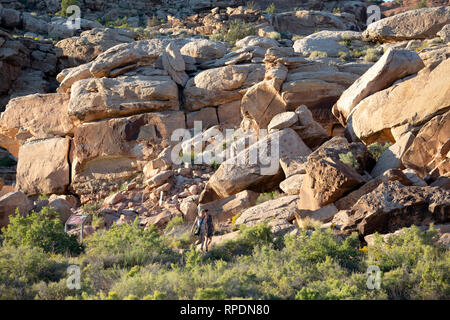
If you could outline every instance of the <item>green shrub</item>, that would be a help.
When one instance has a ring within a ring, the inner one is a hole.
[[[379,59],[377,50],[373,48],[370,48],[366,50],[365,56],[364,58],[365,62],[375,62]]]
[[[176,216],[168,222],[165,228],[165,232],[172,230],[175,226],[183,225],[185,223],[183,217],[181,216]]]
[[[344,61],[348,58],[348,54],[345,52],[341,51],[338,53],[338,57],[342,60]]]
[[[24,246],[38,247],[49,253],[57,253],[77,255],[83,251],[83,245],[79,244],[75,235],[69,236],[64,230],[64,226],[58,218],[59,214],[53,208],[45,207],[39,213],[33,212],[26,216],[21,216],[17,211],[15,216],[10,217],[10,222],[7,228],[3,229],[5,244],[13,245],[17,247]]]
[[[257,33],[256,29],[253,23],[247,23],[237,20],[232,22],[231,21],[228,32],[225,35],[225,41],[227,41],[233,44],[242,39],[248,36],[254,35],[258,34]]]
[[[223,29],[218,32],[213,34],[209,36],[209,39],[213,41],[224,42],[228,42],[234,45],[238,41],[248,36],[255,35],[258,33],[253,23],[246,23],[239,20],[235,20],[230,23],[228,30]]]
[[[391,142],[380,143],[379,141],[368,146],[368,149],[373,158],[378,161],[379,157],[383,154],[385,150],[389,148],[392,144]]]
[[[0,299],[31,299],[37,294],[36,289],[32,288],[33,283],[43,282],[58,281],[65,275],[67,265],[63,263],[58,263],[50,259],[48,255],[39,247],[22,246],[18,247],[7,245],[0,248]]]
[[[261,193],[258,197],[255,204],[256,205],[263,203],[267,201],[277,199],[279,196],[280,198],[280,193],[276,191],[271,191],[273,192],[269,192]]]
[[[271,3],[264,11],[265,13],[270,14],[275,14],[276,10],[276,8],[275,3]]]
[[[328,54],[326,52],[318,51],[315,51],[311,52],[311,53],[309,57],[312,58],[324,58],[328,57]]]
[[[108,230],[102,230],[97,232],[86,240],[87,252],[89,256],[103,257],[108,260],[113,264],[117,264],[124,267],[131,267],[137,265],[143,265],[154,262],[167,263],[176,260],[176,255],[172,252],[154,227],[149,228],[149,230],[144,230],[138,226],[137,218],[132,225],[126,224],[114,225]]]
[[[357,160],[351,151],[347,152],[349,153],[341,154],[339,154],[339,158],[341,162],[350,166],[356,169],[359,169],[360,166]]]
[[[223,288],[209,288],[201,289],[203,288],[198,288],[195,293],[194,300],[225,300],[226,296],[225,292]]]
[[[68,13],[67,10],[70,6],[74,5],[78,6],[78,0],[62,0],[61,3],[61,10],[59,13],[59,15],[66,17],[70,16],[71,14]]]

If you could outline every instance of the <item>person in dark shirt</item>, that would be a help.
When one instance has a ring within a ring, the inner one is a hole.
[[[205,248],[207,253],[208,251],[209,245],[211,244],[213,235],[215,230],[214,229],[213,218],[209,213],[207,209],[203,211],[205,211],[206,223],[206,246]]]

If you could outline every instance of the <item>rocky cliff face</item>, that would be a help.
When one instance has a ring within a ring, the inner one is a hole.
[[[365,26],[365,1],[295,1],[298,11],[280,12],[292,5],[292,1],[278,1],[275,13],[262,12],[268,3],[257,0],[252,8],[242,6],[240,1],[190,1],[185,10],[181,1],[129,2],[131,6],[123,8],[114,1],[80,1],[81,8],[87,11],[79,31],[64,29],[61,18],[44,15],[60,10],[56,1],[0,1],[0,97],[3,107],[0,122],[0,188],[13,192],[1,197],[3,226],[20,201],[24,212],[40,206],[39,200],[31,204],[40,194],[52,194],[65,204],[65,215],[83,210],[79,205],[102,201],[98,213],[110,222],[126,223],[138,218],[142,225],[163,228],[173,217],[182,216],[187,222],[193,219],[198,208],[210,208],[225,230],[232,229],[231,218],[238,225],[269,222],[275,233],[294,232],[307,219],[316,220],[344,235],[356,230],[363,237],[375,232],[387,233],[411,224],[448,223],[450,219],[449,171],[450,54],[449,37],[450,10],[444,6],[407,11]],[[278,197],[256,206],[258,196],[269,192]],[[181,145],[172,136],[183,129],[186,136]],[[264,155],[261,162],[248,163],[258,151]],[[105,12],[103,20],[93,21],[99,12]],[[130,13],[124,20],[116,21],[124,12]],[[227,136],[227,129],[234,129],[233,135]],[[209,157],[213,150],[218,157]]]

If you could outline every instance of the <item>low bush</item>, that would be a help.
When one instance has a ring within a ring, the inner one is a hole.
[[[64,226],[58,218],[59,214],[52,208],[48,207],[44,207],[39,213],[33,212],[26,216],[22,216],[17,211],[15,216],[11,216],[9,226],[3,229],[3,235],[5,244],[18,247],[23,246],[37,247],[41,248],[48,253],[77,255],[83,251],[83,246],[79,244],[75,235],[69,236],[64,230]]]

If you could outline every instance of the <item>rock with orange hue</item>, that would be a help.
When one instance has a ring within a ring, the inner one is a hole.
[[[26,142],[19,150],[19,158],[17,166],[16,189],[21,191],[29,195],[48,194],[60,194],[65,192],[70,182],[69,150],[70,142],[69,138],[57,138],[53,138]]]

